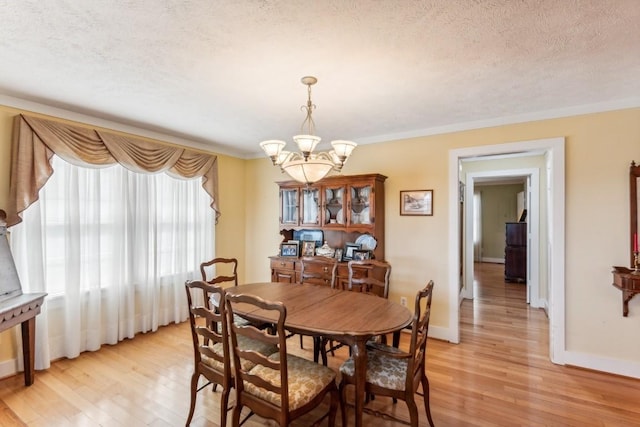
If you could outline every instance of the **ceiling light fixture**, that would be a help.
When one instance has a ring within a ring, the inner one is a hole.
[[[276,140],[270,140],[260,143],[261,148],[271,159],[273,164],[278,166],[295,180],[303,183],[310,184],[320,180],[329,174],[332,170],[340,171],[356,146],[355,142],[340,140],[331,141],[333,151],[313,153],[321,138],[315,135],[315,124],[312,117],[312,112],[316,107],[311,100],[311,86],[318,82],[314,76],[305,76],[300,81],[307,86],[308,94],[307,105],[300,108],[306,110],[306,117],[301,126],[301,132],[304,133],[306,128],[306,134],[294,135],[293,139],[296,143],[300,152],[290,152],[282,149],[286,146],[286,141]]]

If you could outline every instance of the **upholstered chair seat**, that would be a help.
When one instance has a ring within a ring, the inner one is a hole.
[[[287,357],[287,366],[289,378],[288,394],[289,396],[289,406],[290,410],[294,410],[304,405],[309,402],[318,395],[318,393],[336,379],[336,373],[329,368],[320,364],[289,354]],[[281,399],[279,394],[266,390],[248,382],[245,387],[246,392],[272,403],[277,406],[281,406]],[[261,365],[258,365],[251,369],[249,373],[259,376],[268,382],[278,387],[280,386],[280,371],[267,368]],[[279,361],[281,356],[277,353],[270,355],[268,359]]]

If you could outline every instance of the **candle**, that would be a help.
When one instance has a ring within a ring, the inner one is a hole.
[[[638,252],[638,240],[637,233],[634,233],[633,242],[634,248],[634,252]]]

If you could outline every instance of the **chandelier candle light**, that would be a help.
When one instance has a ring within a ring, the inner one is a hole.
[[[276,140],[270,140],[260,143],[261,148],[271,159],[274,165],[280,166],[282,170],[292,177],[296,181],[309,184],[319,181],[333,170],[340,171],[356,146],[355,142],[340,140],[331,141],[333,151],[313,153],[313,151],[322,138],[315,136],[315,126],[312,116],[312,111],[316,108],[311,99],[311,86],[317,82],[316,77],[306,76],[301,79],[302,83],[307,86],[308,94],[307,105],[300,107],[306,111],[306,117],[301,126],[301,132],[305,132],[306,125],[306,134],[294,135],[293,139],[297,145],[300,152],[290,152],[282,149],[286,146],[286,141]]]

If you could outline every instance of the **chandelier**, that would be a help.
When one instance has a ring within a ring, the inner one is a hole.
[[[271,158],[273,165],[278,166],[296,181],[308,184],[319,181],[332,171],[340,171],[353,150],[358,145],[354,142],[342,140],[335,140],[331,142],[333,151],[313,153],[321,138],[315,135],[315,124],[312,117],[312,112],[316,107],[311,100],[311,86],[318,82],[314,76],[305,76],[300,81],[307,86],[308,96],[307,105],[300,108],[306,111],[306,117],[301,126],[301,134],[293,136],[300,152],[291,152],[283,149],[286,145],[286,141],[276,140],[270,140],[260,143],[261,149]]]

